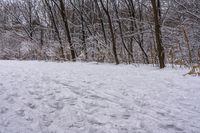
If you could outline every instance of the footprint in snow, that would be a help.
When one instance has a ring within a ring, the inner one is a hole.
[[[4,127],[8,127],[8,126],[10,123],[10,121],[6,120],[0,120],[0,125]]]
[[[155,112],[159,115],[161,116],[165,116],[167,115],[163,112]]]
[[[8,96],[16,97],[19,97],[18,93],[12,93]]]
[[[123,114],[122,117],[124,119],[129,119],[131,115],[129,114]]]
[[[44,97],[41,95],[37,95],[33,98],[37,100],[42,100]]]
[[[118,118],[117,117],[117,115],[113,114],[111,114],[110,117],[114,119]]]
[[[94,119],[88,119],[88,123],[93,124],[91,125],[95,125],[102,126],[106,124],[104,123],[103,123]]]
[[[34,95],[39,94],[37,93],[39,92],[30,90],[27,92],[31,95]]]
[[[50,102],[49,107],[54,108],[57,110],[62,110],[64,107],[64,103],[60,101],[55,102],[51,103]]]
[[[61,93],[61,90],[59,90],[55,88],[56,89],[52,89],[56,92],[54,93]]]
[[[129,96],[129,94],[127,92],[123,91],[122,94],[124,96]]]
[[[33,122],[33,118],[29,116],[28,116],[24,118],[26,119],[26,120],[30,122]]]
[[[0,90],[0,95],[3,95],[4,93],[4,91],[2,90]]]
[[[6,100],[8,103],[13,104],[15,103],[15,101],[13,97],[9,95],[3,100]]]
[[[5,88],[4,88],[2,83],[0,83],[0,87],[1,87],[0,91],[0,95],[4,94],[5,90]]]
[[[4,114],[8,112],[9,109],[5,107],[1,107],[0,110],[0,114]]]
[[[183,131],[183,129],[179,127],[175,126],[177,125],[171,124],[165,124],[167,125],[160,124],[159,127],[167,130],[172,129],[176,131]]]
[[[52,124],[53,120],[50,119],[47,115],[43,115],[41,118],[40,123],[39,121],[39,125],[43,127],[43,126],[48,127]]]
[[[26,103],[25,105],[32,109],[36,109],[37,106],[33,103],[29,102],[30,103]]]
[[[16,111],[15,110],[16,115],[21,116],[19,117],[24,117],[25,115],[25,110],[21,109],[20,109]]]
[[[72,106],[76,105],[77,101],[77,98],[72,97],[69,97],[62,99],[65,100],[67,103],[68,104]]]
[[[8,103],[13,104],[15,103],[15,98],[19,97],[18,93],[11,93],[13,94],[8,94],[6,98],[4,100],[8,101]]]

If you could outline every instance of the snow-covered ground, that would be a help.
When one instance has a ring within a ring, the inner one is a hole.
[[[133,65],[119,65],[87,63],[58,63],[30,61],[0,61],[0,133],[180,133],[200,133],[200,77],[182,76],[189,70],[183,69],[175,69],[167,68],[163,70],[150,66],[144,66],[137,67]]]

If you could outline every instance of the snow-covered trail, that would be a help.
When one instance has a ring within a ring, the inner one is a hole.
[[[109,65],[107,64],[99,65],[92,63],[58,63],[30,61],[0,61],[0,133],[180,133],[200,133],[200,77],[182,76],[188,70],[182,69],[177,70],[168,68],[161,70],[148,66],[143,66],[137,67],[130,65]]]

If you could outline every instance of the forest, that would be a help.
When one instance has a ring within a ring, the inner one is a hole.
[[[200,11],[200,0],[0,0],[0,133],[200,133]]]
[[[187,66],[191,66],[191,64],[198,64],[200,60],[200,4],[199,0],[1,0],[0,5],[0,59],[7,60],[40,60],[63,61],[84,61],[89,62],[93,61],[119,64],[124,63],[129,64],[133,63],[146,64],[157,64],[162,68],[167,64],[171,64]]]

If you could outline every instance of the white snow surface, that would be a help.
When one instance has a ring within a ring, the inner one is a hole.
[[[85,63],[60,63],[50,62],[28,61],[0,61],[0,133],[200,133],[200,78],[191,76],[183,76],[189,69],[172,69],[169,67],[162,70],[155,67],[144,65],[137,66],[131,65],[117,65],[107,64]]]

